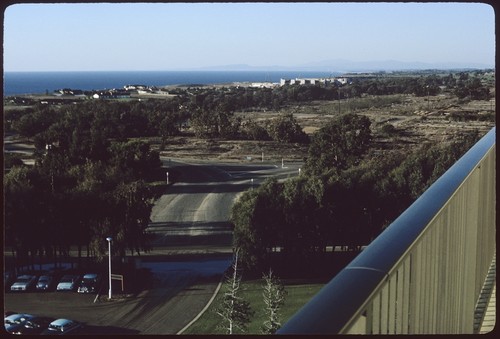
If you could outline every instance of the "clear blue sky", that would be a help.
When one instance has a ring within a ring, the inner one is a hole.
[[[166,3],[90,4],[15,4],[6,9],[4,15],[4,71],[135,70],[173,70],[233,64],[247,64],[253,66],[281,65],[292,66],[332,59],[343,59],[355,61],[392,60],[407,62],[442,62],[481,63],[493,66],[495,62],[495,13],[490,5],[478,3],[251,3]]]

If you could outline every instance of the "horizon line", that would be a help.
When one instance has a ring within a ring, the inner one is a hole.
[[[78,72],[82,73],[87,72],[218,72],[222,71],[231,72],[253,72],[257,71],[268,72],[293,72],[297,71],[304,72],[318,72],[331,73],[335,72],[339,73],[356,72],[389,72],[412,71],[446,70],[480,70],[495,69],[495,66],[485,66],[484,67],[470,66],[461,66],[417,68],[372,68],[368,67],[363,69],[363,68],[347,70],[341,70],[301,68],[299,67],[295,68],[291,67],[286,69],[279,69],[253,67],[250,69],[233,69],[221,67],[193,68],[169,69],[142,69],[132,70],[128,69],[94,70],[3,70],[3,73],[49,73]]]

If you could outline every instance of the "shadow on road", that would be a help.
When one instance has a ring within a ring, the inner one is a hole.
[[[138,334],[141,332],[137,330],[113,326],[85,326],[82,330],[74,334],[83,335],[94,335],[105,334],[110,335],[108,334],[119,335],[131,335]]]
[[[197,222],[153,222],[149,224],[148,231],[152,237],[151,242],[154,247],[159,246],[199,246],[203,245],[212,246],[231,246],[233,237],[233,226],[230,222],[224,221],[220,221],[208,222],[201,221]]]
[[[163,194],[167,195],[172,194],[185,194],[187,193],[192,194],[201,193],[205,194],[212,193],[236,193],[244,191],[249,189],[253,186],[249,183],[241,184],[217,184],[217,185],[205,183],[205,184],[176,185],[169,186]]]

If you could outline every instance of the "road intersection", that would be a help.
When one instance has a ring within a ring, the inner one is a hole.
[[[168,164],[168,168],[174,168],[180,175],[179,180],[167,188],[166,192],[156,201],[152,209],[151,222],[147,230],[156,235],[153,246],[162,246],[173,245],[189,238],[190,244],[209,244],[213,246],[230,246],[230,241],[232,230],[229,221],[232,206],[240,194],[261,184],[266,178],[275,177],[282,180],[298,175],[301,164],[294,163],[284,167],[273,164],[256,163],[252,164],[217,163],[213,162],[191,163],[170,160],[163,160]],[[212,238],[207,243],[206,237]]]

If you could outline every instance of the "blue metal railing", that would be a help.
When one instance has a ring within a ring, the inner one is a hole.
[[[495,128],[493,128],[425,192],[383,232],[279,330],[278,334],[300,334],[384,333],[472,333],[475,305],[495,251]]]

